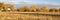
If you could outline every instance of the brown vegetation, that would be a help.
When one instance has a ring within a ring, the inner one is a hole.
[[[0,11],[7,12],[9,11],[13,12],[17,11],[15,12],[51,12],[56,11],[54,12],[59,12],[59,9],[55,9],[51,8],[53,9],[50,8],[50,9],[46,6],[41,7],[43,8],[38,8],[38,6],[34,5],[33,4],[31,8],[28,7],[30,6],[24,6],[16,10],[16,9],[13,4],[8,4],[0,3]],[[10,8],[10,10],[7,9]]]
[[[54,12],[60,12],[60,9],[50,8],[49,10],[49,8],[45,6],[41,8],[37,8],[39,7],[34,5],[30,8],[28,6],[24,6],[18,9],[15,9],[14,6],[15,5],[9,4],[0,3],[0,12],[1,10],[0,15],[0,20],[60,20],[60,13],[58,16],[57,14],[59,13],[55,14],[56,13],[52,14],[54,13],[48,14],[49,13],[45,14],[44,12]],[[19,12],[34,12],[32,13],[17,13]],[[39,13],[35,13],[36,12],[42,12],[44,13],[41,14],[42,13],[37,14]],[[10,8],[10,10],[7,9]],[[16,11],[16,12],[15,13],[15,11]],[[5,12],[5,13],[4,14],[4,12]],[[8,12],[9,12],[9,13],[8,14]],[[14,13],[13,14],[13,12],[14,12]]]

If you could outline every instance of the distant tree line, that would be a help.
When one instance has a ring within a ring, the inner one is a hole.
[[[31,8],[28,6],[24,6],[17,9],[15,8],[13,4],[8,4],[0,3],[0,11],[4,12],[9,11],[10,13],[10,11],[14,12],[12,11],[23,12],[60,12],[60,9],[52,8],[49,9],[47,6],[43,6],[42,8],[37,7],[39,6],[34,5],[33,4]],[[7,9],[10,8],[10,10]]]

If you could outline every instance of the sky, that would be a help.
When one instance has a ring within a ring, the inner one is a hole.
[[[14,4],[16,8],[17,7],[18,8],[23,6],[27,6],[36,5],[40,7],[44,6],[48,6],[49,8],[53,8],[51,7],[56,8],[60,8],[60,0],[0,0],[0,2],[2,2],[10,4]]]

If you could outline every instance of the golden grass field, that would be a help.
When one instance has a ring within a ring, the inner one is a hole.
[[[56,15],[48,15],[40,14],[30,13],[26,14],[28,13],[11,13],[13,12],[9,13],[3,12],[5,13],[0,12],[0,20],[59,20],[60,16]]]

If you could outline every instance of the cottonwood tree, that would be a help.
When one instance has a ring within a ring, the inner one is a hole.
[[[24,7],[19,8],[19,11],[24,12],[29,12],[30,10],[31,9],[27,6],[22,6]]]
[[[32,10],[31,8],[32,12],[37,12],[41,10],[37,7],[39,6],[33,5],[32,4],[32,8],[31,6]]]

